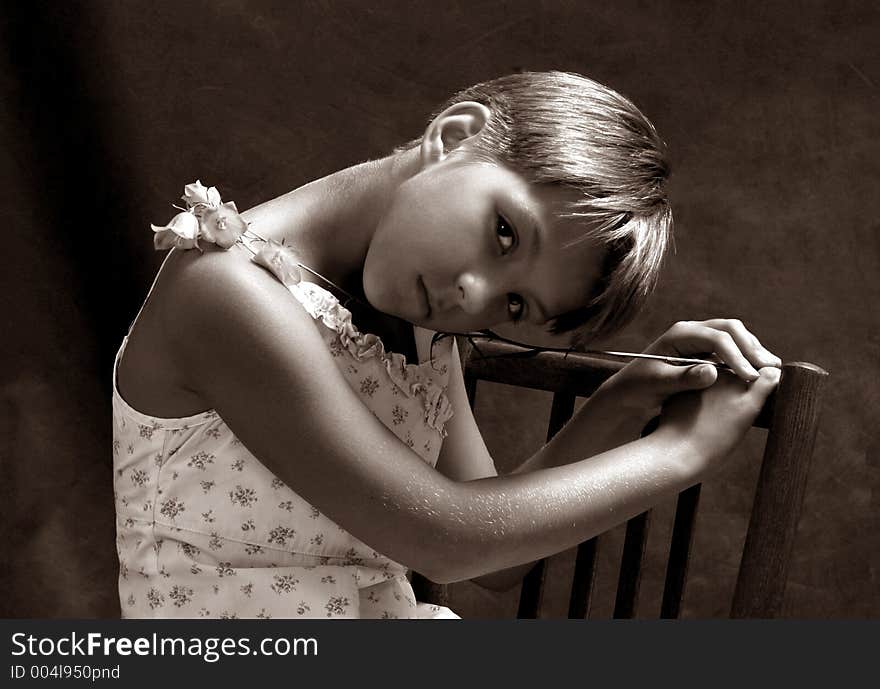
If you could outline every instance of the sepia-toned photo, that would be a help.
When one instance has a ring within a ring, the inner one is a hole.
[[[17,619],[793,619],[880,618],[880,124],[880,7],[871,2],[398,2],[240,0],[19,2],[7,2],[2,23],[3,206],[7,241],[3,275],[2,616]]]

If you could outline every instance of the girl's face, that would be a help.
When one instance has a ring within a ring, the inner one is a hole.
[[[530,185],[520,174],[497,164],[475,161],[466,155],[452,156],[427,166],[398,187],[371,240],[364,267],[363,284],[366,297],[375,308],[431,330],[457,332],[477,330],[514,322],[542,324],[554,317],[585,304],[600,270],[602,251],[587,239],[564,248],[584,234],[584,224],[557,218],[566,191],[560,188]]]

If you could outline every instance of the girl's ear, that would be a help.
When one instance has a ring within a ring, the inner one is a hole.
[[[444,160],[450,152],[456,149],[463,143],[480,133],[492,114],[487,107],[474,101],[463,101],[452,105],[437,116],[428,126],[424,134],[420,150],[420,156],[423,167]]]

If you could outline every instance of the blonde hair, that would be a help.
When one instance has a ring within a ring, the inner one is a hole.
[[[620,330],[635,315],[655,287],[664,255],[671,241],[672,213],[663,186],[670,173],[665,146],[654,127],[630,100],[609,88],[578,74],[554,71],[517,73],[481,83],[457,92],[432,115],[431,119],[454,103],[470,100],[484,104],[492,115],[475,141],[474,153],[521,173],[530,183],[560,185],[577,192],[564,208],[561,216],[583,220],[588,229],[576,242],[593,241],[606,249],[603,271],[585,306],[552,319],[547,328],[552,333],[573,332],[572,342],[577,346]]]

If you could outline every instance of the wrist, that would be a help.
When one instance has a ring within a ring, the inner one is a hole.
[[[661,404],[652,405],[647,403],[643,394],[631,394],[619,386],[607,385],[610,380],[599,387],[590,398],[590,402],[602,410],[606,417],[629,422],[640,431],[646,424],[661,413]]]
[[[701,479],[710,463],[709,454],[694,435],[683,431],[670,424],[661,424],[650,436],[659,446],[661,452],[668,458],[670,467],[675,474],[683,489],[692,485]]]

